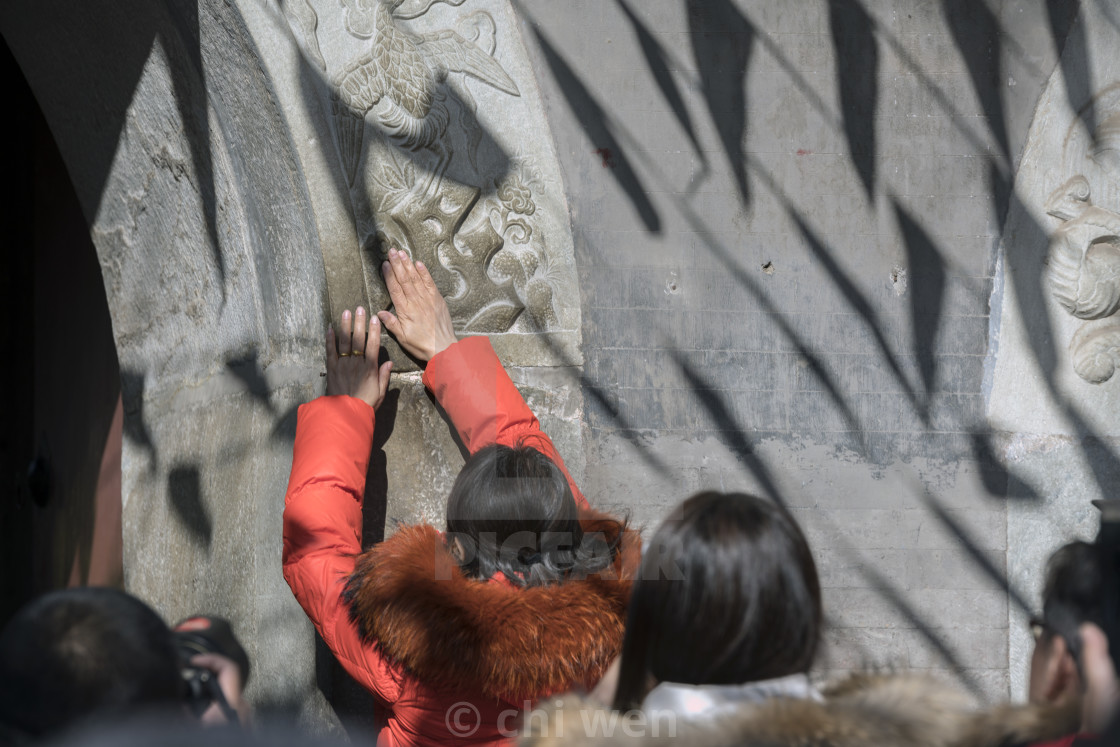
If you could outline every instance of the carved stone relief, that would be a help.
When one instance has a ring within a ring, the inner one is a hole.
[[[1045,205],[1048,214],[1064,222],[1051,236],[1048,255],[1048,278],[1053,295],[1067,314],[1086,321],[1072,335],[1069,350],[1074,369],[1087,383],[1100,384],[1111,378],[1120,362],[1120,251],[1120,191],[1117,186],[1120,175],[1120,84],[1114,84],[1101,92],[1091,103],[1101,115],[1095,132],[1089,134],[1076,119],[1066,136],[1063,154],[1063,174],[1076,173],[1051,193]]]
[[[522,97],[519,86],[496,55],[501,34],[493,13],[479,8],[479,0],[296,0],[285,4],[285,15],[307,58],[322,70],[331,87],[330,115],[338,157],[345,175],[364,266],[369,304],[386,309],[390,303],[378,270],[389,246],[399,247],[426,264],[448,301],[457,330],[463,333],[552,332],[564,327],[555,302],[564,271],[558,270],[547,227],[540,224],[538,206],[547,185],[534,156],[509,147],[508,138],[479,122],[480,97],[505,109]],[[460,9],[433,19],[433,6]]]

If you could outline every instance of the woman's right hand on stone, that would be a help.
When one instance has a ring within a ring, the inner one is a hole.
[[[414,262],[404,251],[389,249],[389,259],[382,264],[382,270],[395,312],[381,311],[377,315],[386,328],[409,354],[422,361],[427,361],[446,348],[457,341],[448,307],[423,262]]]
[[[389,383],[392,364],[390,360],[378,367],[380,349],[381,325],[377,317],[369,318],[365,309],[359,305],[355,312],[344,311],[340,320],[337,340],[333,327],[328,329],[326,337],[327,395],[348,395],[364,401],[376,410],[385,396]]]

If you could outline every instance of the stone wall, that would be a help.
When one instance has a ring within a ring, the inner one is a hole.
[[[1039,96],[1049,77],[1073,76],[1076,95],[1090,94],[1111,80],[1097,77],[1107,44],[1054,68],[1067,37],[1078,39],[1076,3],[1048,15],[1035,3],[838,3],[637,1],[548,3],[524,0],[524,28],[544,90],[570,197],[584,310],[586,490],[598,500],[620,504],[651,525],[697,489],[753,490],[786,501],[804,526],[817,552],[830,624],[821,674],[871,663],[948,673],[989,698],[1023,697],[1025,608],[1036,604],[1041,562],[1060,541],[1090,532],[1098,489],[1083,464],[1108,469],[1112,445],[1073,434],[1058,453],[1024,464],[1020,437],[1001,414],[1000,376],[1029,376],[1021,358],[995,373],[1008,351],[1000,321],[1018,313],[1006,294],[1009,263],[1029,249],[1000,230],[1022,187],[1012,182]],[[1032,533],[1016,515],[1063,516],[1055,531]],[[1114,419],[1116,383],[1100,384],[1102,417]],[[1032,391],[1014,404],[1019,412],[1041,407],[1041,392]],[[1055,168],[1055,155],[1029,164],[1042,175]],[[1116,26],[1097,18],[1094,31],[1114,40]],[[1009,663],[1009,625],[1015,628],[1018,652]],[[1043,354],[1033,339],[1021,347],[1026,356]],[[1068,110],[1068,101],[1053,93],[1055,112]],[[1006,591],[1009,556],[1014,586]]]

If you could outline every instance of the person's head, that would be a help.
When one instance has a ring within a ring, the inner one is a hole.
[[[1103,580],[1097,548],[1085,542],[1073,542],[1058,549],[1048,561],[1043,593],[1043,612],[1041,618],[1031,621],[1036,646],[1032,655],[1028,698],[1035,703],[1055,702],[1078,691],[1080,684],[1077,662],[1079,644],[1078,627],[1087,622],[1103,627]]]
[[[178,703],[183,701],[183,686],[171,631],[161,618],[143,602],[121,591],[105,588],[78,588],[50,593],[33,601],[19,611],[0,636],[0,724],[33,737],[55,732],[89,716],[122,713],[142,707]]]
[[[806,540],[792,516],[776,503],[749,494],[702,492],[684,502],[675,516],[661,525],[646,550],[629,608],[615,707],[624,710],[638,707],[651,687],[658,682],[719,685],[760,681],[808,671],[816,654],[822,621],[820,589],[815,565]]]
[[[619,537],[607,538],[597,534],[585,534],[581,527],[578,511],[565,474],[553,461],[532,447],[493,445],[481,449],[469,458],[452,487],[447,506],[447,538],[465,574],[477,578],[488,578],[500,571],[514,583],[525,586],[543,585],[602,571],[613,562]]]

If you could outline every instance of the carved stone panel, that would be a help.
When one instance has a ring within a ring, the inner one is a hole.
[[[1120,136],[1120,58],[1114,53],[1120,34],[1106,4],[1084,2],[1038,104],[1011,194],[995,196],[1008,199],[1000,268],[992,298],[993,333],[989,356],[990,371],[989,422],[1005,446],[999,451],[1014,479],[1028,485],[1039,499],[1009,501],[1007,508],[1007,572],[1012,584],[1038,605],[1046,559],[1057,547],[1073,539],[1091,539],[1100,521],[1091,500],[1111,497],[1120,465],[1120,377],[1115,374],[1120,346]],[[1024,694],[1033,642],[1024,611],[1011,607],[1009,645],[1013,694]]]
[[[1092,384],[1100,384],[1110,379],[1120,361],[1120,318],[1115,314],[1120,307],[1120,212],[1120,191],[1116,188],[1120,174],[1120,86],[1119,82],[1105,88],[1087,104],[1100,118],[1094,132],[1088,132],[1081,118],[1075,119],[1067,130],[1062,155],[1062,175],[1069,175],[1068,179],[1053,191],[1046,203],[1047,214],[1063,222],[1051,237],[1048,256],[1048,278],[1053,295],[1066,312],[1084,321],[1071,336],[1068,349],[1073,368],[1082,379]]]
[[[294,0],[285,4],[285,18],[306,62],[320,75],[327,93],[322,112],[332,141],[327,158],[336,158],[353,230],[353,256],[341,261],[364,275],[364,299],[330,287],[331,259],[327,259],[332,312],[366,301],[378,309],[390,304],[379,271],[389,247],[398,247],[426,263],[449,303],[457,331],[463,334],[489,334],[509,362],[525,365],[578,363],[578,309],[567,215],[551,145],[539,136],[546,124],[510,9],[506,3],[481,0]],[[394,351],[398,364],[408,362]]]

